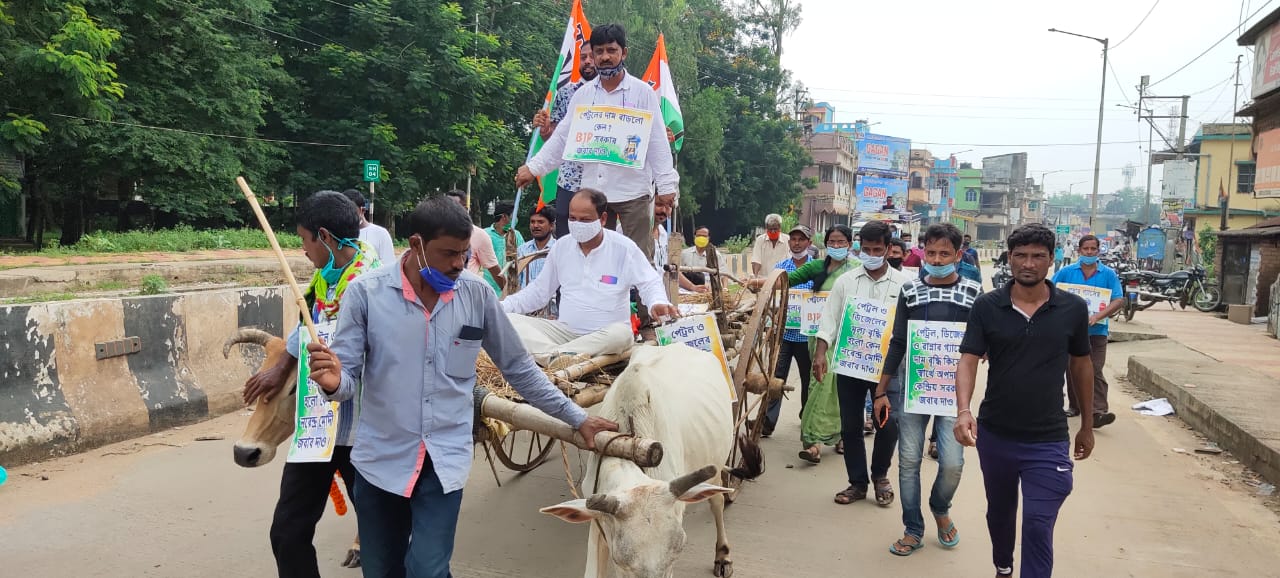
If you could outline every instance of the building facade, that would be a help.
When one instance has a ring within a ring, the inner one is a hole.
[[[978,211],[975,220],[976,233],[975,239],[982,241],[1000,241],[1006,239],[1014,226],[1021,222],[1022,204],[1027,185],[1027,153],[1012,153],[984,158]]]
[[[1197,230],[1207,227],[1219,229],[1221,222],[1223,192],[1230,196],[1227,206],[1227,229],[1237,229],[1254,225],[1270,216],[1280,215],[1280,199],[1257,199],[1254,194],[1256,167],[1253,150],[1254,139],[1251,125],[1244,123],[1203,124],[1188,148],[1196,162],[1194,199],[1190,207],[1183,206],[1183,220]]]
[[[976,218],[979,211],[982,186],[982,169],[974,169],[970,163],[961,163],[957,171],[957,176],[950,216],[951,222],[965,233],[972,236],[976,235]]]

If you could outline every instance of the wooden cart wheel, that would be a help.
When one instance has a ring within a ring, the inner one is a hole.
[[[767,278],[759,293],[749,322],[743,329],[742,340],[738,348],[739,353],[733,372],[733,378],[738,397],[735,412],[735,444],[727,463],[730,468],[743,466],[737,439],[744,438],[757,445],[761,437],[768,406],[772,399],[768,394],[762,395],[748,392],[746,386],[749,376],[756,374],[755,380],[767,383],[772,379],[776,367],[785,326],[789,286],[787,271],[775,270]],[[742,480],[731,479],[726,482],[736,491],[726,497],[731,501],[735,499]]]
[[[500,440],[488,442],[501,463],[508,468],[517,472],[524,473],[531,471],[543,463],[548,457],[559,442],[555,439],[541,434],[525,430],[513,430]]]

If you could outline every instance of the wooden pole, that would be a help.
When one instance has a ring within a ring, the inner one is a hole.
[[[248,184],[242,176],[237,176],[236,182],[253,210],[281,266],[288,284],[295,298],[312,341],[318,343],[323,343],[319,336],[314,324],[304,296],[295,278],[270,224]]]
[[[514,428],[531,431],[557,439],[583,449],[587,449],[585,441],[581,434],[568,425],[526,404],[520,404],[489,393],[481,403],[481,416],[506,422]],[[615,457],[629,460],[644,468],[657,466],[663,458],[663,448],[658,440],[633,437],[615,432],[598,432],[595,437],[595,451],[609,457]]]

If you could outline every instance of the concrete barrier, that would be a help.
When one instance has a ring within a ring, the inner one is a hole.
[[[1167,350],[1154,355],[1135,355],[1128,359],[1128,381],[1154,396],[1167,398],[1182,421],[1232,453],[1240,461],[1273,483],[1280,483],[1280,426],[1270,409],[1280,402],[1280,393],[1275,379],[1244,367],[1223,363],[1183,346],[1171,343]]]
[[[297,319],[297,309],[281,287],[220,290],[200,293],[70,301],[0,307],[0,464],[8,466],[83,450],[234,411],[241,407],[239,392],[245,380],[261,364],[261,353],[251,348],[236,348],[228,360],[222,357],[222,344],[238,326],[256,326],[279,336],[287,319]],[[137,337],[140,347],[136,352],[100,358],[97,345]]]

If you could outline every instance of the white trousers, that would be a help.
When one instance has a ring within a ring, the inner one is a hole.
[[[630,324],[624,322],[616,323],[586,335],[578,335],[561,322],[517,314],[509,314],[510,319],[526,348],[532,355],[547,354],[585,354],[592,357],[609,354],[617,354],[630,350],[634,345],[634,337]]]

